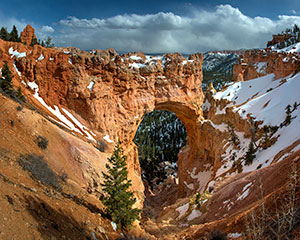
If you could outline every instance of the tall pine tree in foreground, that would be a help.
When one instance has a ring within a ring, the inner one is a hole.
[[[12,81],[11,72],[8,66],[7,62],[6,61],[2,69],[2,74],[1,72],[2,77],[0,83],[0,89],[1,87],[3,91],[8,94],[11,94],[13,91]]]
[[[123,155],[123,151],[118,143],[115,147],[114,151],[112,155],[108,160],[109,164],[106,164],[107,174],[103,172],[102,173],[105,180],[102,185],[105,197],[100,201],[105,205],[106,209],[106,213],[111,217],[112,221],[117,224],[118,228],[125,229],[129,229],[132,225],[135,220],[139,218],[140,210],[136,208],[132,208],[136,200],[133,195],[133,191],[129,191],[129,187],[131,186],[131,180],[128,180],[128,173],[126,163],[126,156]]]

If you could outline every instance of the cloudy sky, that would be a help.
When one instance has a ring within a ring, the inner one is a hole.
[[[115,48],[118,52],[141,51],[152,53],[179,52],[183,53],[204,52],[212,50],[251,48],[258,48],[265,47],[267,41],[272,39],[272,34],[278,33],[296,23],[300,26],[300,7],[299,0],[232,0],[228,1],[212,0],[192,0],[188,1],[170,0],[104,0],[77,0],[73,1],[59,0],[11,0],[5,2],[5,8],[0,8],[0,23],[10,31],[15,24],[20,32],[28,23],[34,27],[38,38],[44,39],[48,36],[52,37],[56,46],[74,46],[85,50]]]

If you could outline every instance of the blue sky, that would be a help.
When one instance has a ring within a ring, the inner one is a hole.
[[[266,42],[275,34],[296,23],[300,25],[300,7],[299,0],[274,0],[270,1],[256,0],[249,1],[241,0],[220,1],[216,0],[207,1],[197,0],[184,1],[174,0],[147,1],[137,0],[111,0],[101,1],[93,0],[69,1],[63,0],[57,1],[11,0],[5,2],[5,8],[0,9],[0,21],[9,31],[14,23],[20,30],[30,23],[36,30],[37,36],[42,39],[51,36],[57,46],[74,46],[83,49],[96,49],[115,48],[118,52],[141,51],[152,53],[165,52],[174,52],[178,51],[183,53],[202,52],[213,50],[250,48],[257,48],[264,47]]]

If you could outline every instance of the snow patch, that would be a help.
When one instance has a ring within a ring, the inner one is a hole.
[[[182,218],[185,214],[189,208],[189,203],[187,203],[183,205],[177,208],[176,207],[176,211],[180,212],[179,213],[178,219]]]
[[[90,91],[93,91],[93,89],[95,82],[93,81],[91,81],[87,87]]]
[[[117,229],[117,226],[115,222],[112,221],[111,224],[114,231],[118,230]]]
[[[193,190],[194,190],[194,184],[193,183],[187,184],[187,183],[185,180],[184,183],[186,185],[188,189]]]
[[[210,102],[206,99],[206,100],[202,105],[202,110],[205,111],[209,111],[209,110],[211,106]]]
[[[226,114],[226,107],[224,107],[221,111],[218,105],[217,107],[216,109],[216,113],[215,114],[217,115]]]
[[[238,238],[242,237],[242,234],[241,233],[230,233],[230,235],[229,233],[227,237],[230,238],[235,238],[233,239]]]
[[[12,59],[15,55],[16,58],[18,58],[26,57],[26,52],[23,52],[21,53],[16,50],[13,50],[13,47],[10,47],[9,50],[9,54],[13,55],[11,57]]]
[[[252,184],[252,182],[251,182],[246,185],[244,187],[242,191],[242,194],[239,194],[238,198],[236,199],[238,200],[242,200],[248,196],[249,194],[250,187]]]
[[[62,109],[67,115],[81,130],[81,131],[70,121],[61,113],[58,106],[54,105],[54,109],[46,104],[44,100],[40,97],[38,93],[39,89],[35,82],[31,82],[27,84],[30,85],[31,89],[35,90],[35,94],[33,96],[47,109],[55,116],[59,119],[59,121],[55,120],[56,119],[51,118],[61,125],[72,131],[78,132],[79,134],[83,135],[82,131],[86,134],[87,138],[91,140],[96,142],[96,141],[90,134],[87,130],[89,130],[84,126],[70,113],[66,110]]]
[[[38,85],[34,82],[28,82],[27,86],[28,85],[32,90],[37,90],[38,92],[39,88]]]
[[[145,67],[146,65],[141,63],[137,63],[133,62],[135,63],[129,64],[129,67],[134,68],[139,68],[137,69]]]
[[[41,54],[39,58],[38,57],[37,61],[42,61],[44,58],[43,54]]]
[[[21,76],[21,72],[20,72],[15,64],[15,63],[14,61],[13,65],[18,75]]]
[[[194,219],[202,216],[202,214],[199,210],[193,209],[191,213],[187,218],[188,221],[190,221]]]
[[[73,64],[72,61],[71,57],[70,59],[69,57],[68,62],[71,64]]]
[[[88,130],[88,128],[81,124],[71,113],[66,110],[67,109],[62,108],[62,109],[69,118],[80,128],[82,132],[84,132],[87,136],[88,139],[93,141],[96,142],[96,141],[87,130]]]
[[[131,59],[135,61],[142,60],[142,58],[138,56],[134,55],[129,57],[131,58],[129,59]]]
[[[291,53],[300,52],[300,44],[299,42],[294,44],[293,44],[285,48],[281,49],[275,49],[274,47],[271,49],[280,53],[283,52]]]
[[[109,143],[113,143],[114,141],[110,139],[110,137],[108,134],[102,138],[107,141]]]
[[[256,69],[257,72],[262,73],[266,73],[266,69],[268,65],[268,63],[266,62],[257,62],[259,63],[255,63],[254,65]]]

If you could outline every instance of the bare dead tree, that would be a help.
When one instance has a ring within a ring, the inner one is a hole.
[[[300,172],[296,165],[292,165],[292,169],[291,172],[284,196],[280,195],[278,196],[274,196],[273,201],[275,207],[273,211],[266,209],[262,183],[260,182],[260,188],[261,200],[262,202],[258,208],[250,213],[246,220],[246,231],[248,239],[258,239],[256,240],[265,239],[278,239],[276,240],[288,239],[286,240],[294,239],[292,233],[295,228],[300,222],[300,196],[299,192],[300,182]]]

